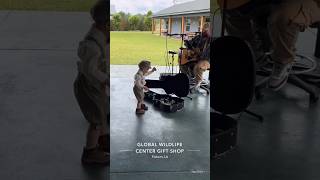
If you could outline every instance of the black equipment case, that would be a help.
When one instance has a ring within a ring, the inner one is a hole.
[[[214,158],[218,157],[234,149],[236,145],[237,141],[237,121],[231,117],[215,113],[211,113],[211,124],[213,132],[211,132],[211,154],[212,154]]]
[[[182,109],[184,106],[184,101],[182,98],[174,97],[170,95],[164,94],[159,94],[152,91],[147,91],[149,92],[145,92],[145,100],[153,103],[154,106],[161,109],[162,111],[169,112],[175,112]]]

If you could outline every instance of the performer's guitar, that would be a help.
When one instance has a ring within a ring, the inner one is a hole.
[[[238,8],[239,7],[251,1],[251,0],[217,0],[218,4],[221,7],[219,8],[223,8],[224,6],[224,2],[226,1],[226,6],[225,8],[229,10],[230,9]]]
[[[195,58],[200,55],[200,49],[198,48],[194,48],[193,50],[189,50],[185,48],[181,49],[180,48],[179,59],[179,65],[184,65],[190,62],[194,61],[198,61],[198,58]]]

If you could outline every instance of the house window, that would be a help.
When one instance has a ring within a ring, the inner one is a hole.
[[[185,18],[185,29],[188,33],[190,31],[191,27],[191,18]]]
[[[165,29],[168,30],[169,28],[169,19],[166,19],[165,24]]]
[[[205,23],[210,23],[210,17],[205,17]]]
[[[208,26],[210,26],[210,17],[203,17],[203,22],[203,27],[207,25]],[[202,18],[200,17],[199,16],[199,20],[198,23],[199,21],[198,26],[198,32],[201,32],[202,31],[201,26],[201,20]]]

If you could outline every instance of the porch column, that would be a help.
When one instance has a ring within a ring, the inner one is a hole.
[[[204,16],[201,16],[200,19],[200,32],[202,32],[204,24]]]
[[[154,34],[154,18],[152,18],[152,34]]]
[[[181,21],[181,34],[184,33],[184,26],[185,22],[184,24],[185,20],[185,18],[186,17],[182,16]]]
[[[160,37],[162,33],[162,19],[160,17]]]
[[[169,17],[169,26],[168,29],[169,27],[168,31],[170,35],[172,32],[172,17]]]

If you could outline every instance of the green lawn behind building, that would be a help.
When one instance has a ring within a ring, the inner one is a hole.
[[[140,60],[145,59],[151,60],[153,65],[165,65],[166,49],[167,51],[166,44],[166,38],[158,35],[153,34],[150,32],[143,32],[137,31],[138,32],[127,31],[115,32],[111,32],[111,46],[110,48],[111,64],[121,64],[134,65],[138,64]],[[181,41],[180,40],[168,38],[167,41],[168,50],[172,50],[177,51],[181,45]],[[177,63],[177,56],[175,56],[175,63]]]
[[[25,10],[46,11],[75,11],[79,12],[88,11],[96,1],[97,0],[0,0],[0,10]]]

